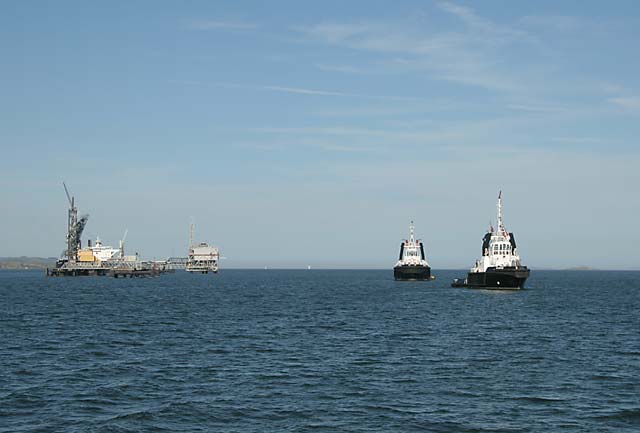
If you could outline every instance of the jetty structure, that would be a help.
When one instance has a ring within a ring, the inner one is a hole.
[[[78,210],[76,206],[75,197],[71,195],[65,183],[63,184],[69,204],[68,215],[68,224],[66,240],[66,248],[54,267],[46,269],[46,276],[99,276],[126,277],[155,276],[170,270],[163,262],[155,262],[141,261],[137,255],[125,255],[124,246],[128,231],[126,231],[117,249],[110,246],[104,246],[98,237],[94,246],[89,239],[86,247],[82,248],[82,235],[89,218],[88,214],[78,217]]]
[[[189,238],[189,249],[185,269],[187,272],[204,274],[213,273],[217,273],[219,269],[219,265],[218,265],[220,257],[218,248],[214,246],[210,246],[207,242],[194,243],[194,237],[195,225],[192,221],[190,225]]]
[[[414,228],[414,224],[412,220],[409,227],[410,237],[402,242],[400,248],[399,259],[394,268],[394,280],[427,281],[435,279],[431,274],[431,268],[425,258],[424,245],[422,241],[415,239]]]
[[[498,221],[497,231],[490,225],[489,230],[483,238],[482,249],[482,256],[469,271],[466,279],[454,279],[451,287],[461,287],[508,290],[517,290],[523,288],[526,281],[530,274],[528,267],[522,264],[517,248],[514,234],[506,229],[503,221],[502,208],[502,195],[501,190],[498,196],[497,212]]]

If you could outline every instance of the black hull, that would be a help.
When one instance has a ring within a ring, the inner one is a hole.
[[[490,268],[485,272],[469,272],[468,277],[464,280],[454,280],[451,287],[461,287],[506,290],[515,290],[524,288],[525,282],[530,274],[530,270],[524,266],[517,268],[510,268],[500,269]]]
[[[431,275],[431,268],[427,266],[398,266],[394,268],[394,276],[395,280],[408,281],[425,281],[433,279]]]

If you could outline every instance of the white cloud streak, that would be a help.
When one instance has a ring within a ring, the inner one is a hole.
[[[188,23],[188,27],[193,30],[251,30],[256,28],[257,26],[255,23],[239,21],[208,20],[196,20]]]
[[[610,98],[607,101],[626,111],[640,112],[640,97],[630,96],[622,96],[618,97]]]
[[[399,23],[366,22],[354,23],[323,23],[296,29],[312,41],[357,50],[377,52],[387,56],[381,64],[390,71],[427,71],[435,78],[467,85],[476,86],[495,91],[513,91],[524,87],[508,69],[502,68],[499,59],[499,51],[517,43],[530,43],[530,37],[526,32],[508,27],[498,25],[477,15],[472,9],[446,2],[439,4],[440,9],[457,21],[456,32],[450,29],[438,31],[433,25],[425,26],[410,26]],[[358,72],[359,68],[342,65],[341,69],[351,72]]]
[[[267,86],[255,86],[256,88],[266,90],[270,90],[279,92],[310,95],[331,96],[358,97],[372,97],[367,95],[361,95],[349,93],[341,92],[329,91],[312,89],[291,87],[265,85]]]
[[[288,86],[268,85],[251,85],[238,83],[218,82],[208,82],[189,80],[170,80],[170,82],[188,85],[211,87],[223,87],[245,89],[260,90],[302,95],[339,97],[358,98],[384,100],[407,101],[425,101],[424,98],[411,97],[388,95],[371,95],[345,92],[305,88]]]

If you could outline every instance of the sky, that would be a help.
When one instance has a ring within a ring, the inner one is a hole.
[[[99,236],[114,247],[128,228],[126,250],[150,258],[186,255],[189,221],[196,222],[196,240],[218,245],[224,257],[220,267],[317,267],[392,268],[412,219],[433,268],[469,268],[480,255],[482,236],[495,217],[498,191],[503,190],[505,225],[515,233],[523,263],[535,268],[592,267],[606,269],[640,269],[640,211],[640,3],[633,1],[444,2],[406,1],[272,1],[207,1],[29,2],[1,1],[0,7],[0,256],[59,256],[65,245],[67,202],[61,182],[67,182],[81,213],[91,214],[84,238]]]

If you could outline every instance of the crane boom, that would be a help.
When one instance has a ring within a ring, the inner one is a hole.
[[[67,187],[65,182],[63,182],[63,184],[65,191],[67,197],[70,205],[73,207],[73,202]]]

